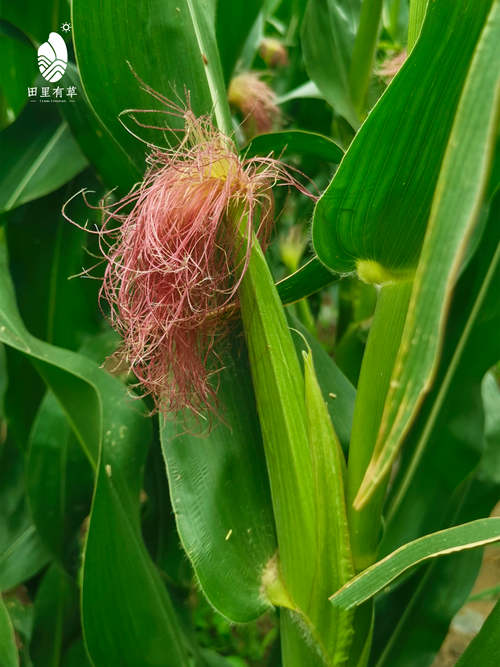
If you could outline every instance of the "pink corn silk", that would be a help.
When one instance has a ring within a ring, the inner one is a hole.
[[[123,345],[113,356],[117,361],[129,363],[143,387],[143,394],[152,394],[156,410],[167,415],[187,410],[210,421],[217,411],[217,375],[222,365],[213,347],[228,333],[231,315],[237,305],[237,290],[249,262],[254,226],[260,243],[265,247],[274,221],[274,201],[271,188],[276,184],[296,187],[310,197],[309,191],[292,177],[281,163],[269,157],[241,160],[232,141],[215,128],[208,117],[196,118],[189,108],[185,110],[154,94],[167,105],[171,114],[182,116],[185,122],[184,138],[176,147],[163,150],[152,145],[144,180],[119,202],[107,205],[105,197],[100,203],[104,223],[99,231],[101,250],[107,262],[100,294],[110,305],[110,324],[123,336]]]

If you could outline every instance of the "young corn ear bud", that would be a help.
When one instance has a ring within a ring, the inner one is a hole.
[[[275,105],[276,96],[274,92],[260,77],[257,73],[247,72],[232,78],[228,90],[228,100],[231,106],[241,112],[243,119],[243,127],[248,138],[252,138],[260,134],[268,133],[281,124],[281,110]]]
[[[259,50],[260,55],[268,67],[272,68],[279,67],[286,67],[288,64],[288,52],[283,43],[276,39],[270,38],[264,38],[261,43]]]

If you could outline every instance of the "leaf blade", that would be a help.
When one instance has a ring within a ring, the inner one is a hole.
[[[385,558],[367,569],[352,580],[330,598],[333,605],[348,609],[357,606],[374,595],[407,570],[427,560],[440,556],[500,541],[500,518],[481,519],[420,538],[402,547]]]
[[[496,130],[500,113],[500,78],[496,73],[500,68],[500,2],[495,0],[475,54],[462,96],[441,171],[420,261],[418,267],[401,345],[395,365],[376,446],[373,457],[355,502],[359,505],[366,501],[390,466],[396,455],[402,440],[434,379],[442,343],[444,325],[454,284],[486,191],[495,143]],[[494,278],[494,263],[482,291],[485,298],[487,285]],[[479,296],[475,308],[479,308],[482,300]],[[467,170],[463,167],[467,158]]]
[[[180,537],[185,550],[192,562],[203,590],[214,607],[227,617],[236,622],[247,622],[256,618],[269,608],[269,603],[261,596],[262,575],[267,563],[275,554],[277,547],[273,513],[267,472],[246,350],[236,333],[222,356],[224,368],[218,375],[218,396],[224,411],[225,423],[219,424],[202,439],[183,431],[183,423],[164,422],[161,431],[162,446],[168,474],[170,492]]]

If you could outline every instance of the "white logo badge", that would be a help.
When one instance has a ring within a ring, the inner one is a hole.
[[[67,47],[62,37],[57,33],[51,31],[48,41],[42,44],[38,50],[38,63],[40,72],[45,79],[50,82],[55,82],[60,80],[65,72],[67,66],[68,58]]]

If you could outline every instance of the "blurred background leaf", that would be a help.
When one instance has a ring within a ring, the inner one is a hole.
[[[50,667],[61,664],[65,654],[71,642],[80,635],[79,610],[79,592],[75,581],[56,565],[52,565],[46,572],[38,589],[34,602],[34,613],[33,632],[30,644],[30,654],[34,667]]]
[[[34,524],[29,510],[26,493],[26,483],[24,471],[24,456],[9,437],[0,449],[0,526],[0,590],[4,591],[13,588],[27,580],[40,571],[48,562],[50,557],[42,542]]]
[[[26,36],[14,26],[0,19],[0,130],[13,123],[28,101],[27,88],[34,85],[38,70],[33,46]]]
[[[263,4],[263,0],[249,0],[245,2],[235,2],[231,0],[215,0],[217,8],[216,15],[216,30],[218,49],[225,82],[227,87],[244,43]]]
[[[15,123],[0,133],[0,146],[3,156],[0,172],[0,212],[7,211],[26,202],[36,199],[56,190],[80,173],[87,165],[86,159],[72,136],[67,124],[61,121],[60,116],[52,105],[29,104]]]
[[[0,646],[2,647],[2,651],[0,655],[0,667],[18,667],[19,663],[18,659],[18,655],[12,623],[2,598],[0,596]]]

